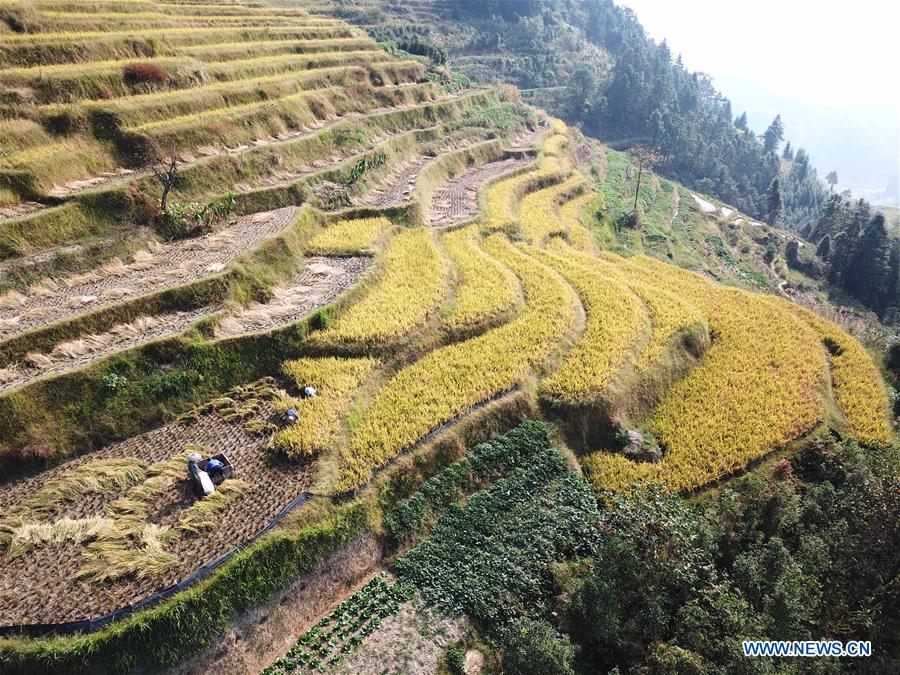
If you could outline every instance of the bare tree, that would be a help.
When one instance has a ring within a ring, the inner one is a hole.
[[[660,163],[664,159],[661,155],[652,149],[642,145],[637,145],[631,149],[630,153],[634,160],[637,161],[639,170],[638,175],[633,208],[633,214],[636,218],[638,199],[642,176],[643,168],[651,169]]]
[[[160,203],[161,209],[165,214],[167,211],[167,200],[170,192],[175,185],[178,177],[177,155],[177,151],[174,146],[173,148],[170,160],[166,161],[160,161],[159,165],[153,164],[151,168],[154,174],[163,186],[163,190]]]

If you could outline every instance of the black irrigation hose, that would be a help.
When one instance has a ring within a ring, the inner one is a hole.
[[[310,492],[304,491],[283,508],[263,529],[210,562],[202,566],[183,580],[130,605],[99,617],[55,624],[21,624],[0,626],[0,636],[11,635],[26,635],[34,637],[55,634],[87,633],[96,631],[116,621],[156,604],[193,585],[221,566],[235,554],[246,548],[275,527],[290,512],[307,501],[311,497],[320,496]],[[464,412],[434,429],[414,444],[398,453],[372,473],[368,483],[409,451],[431,440],[438,434],[474,410],[499,399],[513,391],[517,387],[510,387],[468,409]],[[358,487],[339,493],[323,497],[337,502],[356,496],[362,487]]]

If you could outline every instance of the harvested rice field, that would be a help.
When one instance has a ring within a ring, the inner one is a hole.
[[[5,543],[15,542],[24,522],[58,523],[64,519],[102,518],[111,521],[111,533],[104,534],[91,543],[38,541],[16,556],[6,551],[0,559],[0,625],[65,622],[100,616],[130,604],[178,582],[260,531],[282,508],[310,486],[315,461],[282,462],[263,448],[264,437],[247,432],[248,424],[271,422],[273,407],[256,392],[221,402],[218,409],[199,414],[194,421],[173,423],[46,471],[35,477],[4,486],[0,494],[0,535]],[[237,469],[234,477],[223,484],[240,482],[241,492],[230,495],[193,531],[184,517],[197,502],[188,483],[185,458],[186,449],[199,445],[204,455],[225,452]],[[144,526],[158,527],[166,541],[159,556],[136,557],[139,576],[132,571],[120,577],[96,582],[86,575],[95,566],[111,571],[129,553],[146,548]],[[70,478],[79,469],[86,470],[112,460],[133,462],[138,475],[121,486],[81,486]],[[91,548],[104,543],[119,544],[119,534],[128,531],[129,516],[140,515],[141,530],[124,538],[121,549],[97,552]],[[28,509],[29,499],[54,487],[63,490],[43,509]],[[238,419],[225,420],[231,406],[254,408]],[[169,474],[153,469],[174,459],[176,469]],[[153,485],[154,475],[167,477],[163,485]],[[154,566],[150,574],[144,565]]]
[[[504,159],[468,169],[458,174],[439,187],[433,192],[429,212],[429,223],[434,226],[452,225],[474,218],[479,210],[478,197],[479,191],[482,186],[500,176],[526,167],[531,160],[527,159]]]
[[[269,212],[259,213],[239,218],[235,223],[210,235],[158,245],[150,250],[138,251],[129,262],[115,260],[99,268],[74,277],[37,283],[23,292],[11,291],[0,297],[0,339],[6,339],[34,328],[69,319],[133,298],[150,294],[168,288],[222,273],[235,258],[291,225],[298,214],[295,207],[288,207]]]

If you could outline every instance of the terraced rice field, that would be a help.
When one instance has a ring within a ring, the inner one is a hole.
[[[240,310],[222,317],[217,324],[216,333],[217,337],[231,337],[248,333],[271,330],[297,322],[317,308],[325,306],[354,285],[369,266],[371,258],[357,256],[340,258],[313,257],[306,260],[302,270],[285,284],[272,290],[272,299],[262,303],[254,302]]]
[[[216,311],[215,307],[208,306],[188,311],[182,311],[160,315],[142,316],[130,322],[116,325],[109,330],[101,333],[83,335],[77,338],[59,343],[50,352],[29,352],[21,362],[0,370],[0,393],[25,384],[40,377],[60,374],[72,371],[101,359],[108,355],[156,340],[178,335],[188,329],[195,321]]]
[[[479,211],[478,196],[480,188],[488,182],[502,175],[519,170],[528,165],[531,160],[510,158],[471,168],[461,172],[442,185],[432,193],[431,204],[428,211],[430,224],[434,226],[444,226],[453,225],[474,218]]]
[[[307,490],[348,502],[393,460],[483,406],[512,392],[562,425],[602,425],[605,438],[638,426],[653,432],[662,447],[660,462],[637,462],[612,447],[578,447],[595,488],[619,490],[644,477],[688,493],[737,471],[824,423],[874,445],[891,440],[887,395],[875,365],[862,346],[830,324],[779,300],[720,285],[655,259],[598,252],[585,212],[596,196],[577,166],[591,154],[558,119],[512,138],[494,128],[462,128],[467,108],[501,104],[501,94],[483,88],[451,93],[421,60],[399,60],[343,22],[281,5],[35,0],[24,15],[31,32],[2,35],[0,83],[11,99],[9,118],[0,123],[12,149],[0,163],[0,248],[6,258],[3,282],[57,256],[85,264],[0,295],[0,343],[22,345],[44,328],[74,330],[98,311],[158,297],[166,290],[228,273],[224,300],[145,313],[133,321],[47,343],[0,370],[0,405],[16,422],[5,427],[13,438],[33,405],[49,420],[20,447],[2,446],[10,457],[34,460],[0,491],[0,625],[70,621],[114,611],[178,581],[260,531],[284,506]],[[242,214],[209,235],[160,243],[103,264],[78,258],[90,243],[116,242],[160,224],[128,210],[136,203],[157,204],[159,188],[146,162],[169,151],[181,159],[180,178],[171,198],[202,203],[233,191]],[[132,413],[150,384],[167,393],[140,429],[159,427],[61,464],[52,463],[85,450],[67,423],[107,425],[91,444],[121,437],[114,418]],[[212,498],[197,500],[190,494],[185,459],[199,445],[203,454],[226,450],[237,472]],[[67,400],[66,380],[82,379],[99,393],[95,401]],[[116,353],[139,381],[89,366]],[[660,214],[673,186],[659,182],[659,194],[643,207]],[[300,413],[297,423],[283,427],[278,416],[292,407]],[[178,420],[174,415],[211,394],[220,394]],[[146,342],[184,334],[203,317],[198,329],[158,347]],[[222,394],[231,385],[261,376],[275,377]],[[614,175],[627,174],[622,158],[612,155]],[[325,205],[330,186],[347,198]],[[285,330],[321,308],[325,310],[295,330]],[[308,384],[319,391],[312,399],[300,395]],[[276,668],[291,667],[300,647]],[[432,189],[428,177],[451,175]],[[333,302],[358,283],[349,301]],[[270,240],[297,223],[289,238]],[[522,111],[520,129],[535,119]]]
[[[12,337],[28,330],[74,317],[133,298],[220,273],[239,255],[256,247],[265,239],[292,225],[298,212],[294,206],[240,218],[232,225],[211,235],[159,245],[152,250],[139,252],[130,262],[115,261],[87,273],[59,281],[49,280],[35,285],[23,293],[11,291],[0,298],[0,339]]]
[[[211,411],[188,423],[176,422],[67,463],[4,488],[0,493],[1,532],[16,524],[14,510],[55,480],[63,480],[76,469],[111,460],[132,460],[139,468],[141,479],[127,487],[106,491],[88,490],[69,499],[58,499],[39,514],[25,515],[24,520],[52,523],[65,519],[114,518],[117,503],[148,482],[143,477],[151,465],[176,458],[177,471],[165,488],[149,496],[143,520],[171,532],[163,551],[171,556],[158,573],[141,578],[131,574],[99,584],[82,576],[91,550],[77,541],[35,545],[17,556],[0,555],[0,625],[63,622],[98,616],[123,607],[180,580],[262,529],[281,509],[311,484],[314,465],[308,462],[274,463],[263,447],[265,439],[244,431],[247,421],[268,421],[274,412],[270,403],[262,401],[257,409],[242,419],[227,421],[221,412]],[[206,453],[225,451],[237,468],[236,478],[245,486],[241,494],[232,497],[212,514],[213,522],[195,532],[179,529],[183,514],[196,503],[187,481],[186,464],[181,457],[191,444],[200,445]],[[127,550],[140,549],[140,537],[127,545]]]
[[[274,11],[253,16],[171,13],[167,5],[158,5],[162,11],[136,14],[115,8],[98,13],[50,4],[12,2],[7,10],[30,28],[28,33],[6,35],[0,53],[0,83],[13,92],[13,112],[21,113],[2,124],[14,143],[0,161],[0,173],[13,177],[11,192],[0,195],[6,218],[20,216],[33,209],[12,206],[43,201],[32,197],[64,199],[88,190],[115,185],[122,176],[174,147],[187,162],[193,157],[235,150],[290,133],[308,131],[341,117],[435,100],[437,93],[429,83],[416,84],[424,69],[419,63],[391,58],[360,32],[334,19]],[[125,156],[132,164],[121,167],[117,156]],[[111,140],[117,148],[98,143]]]

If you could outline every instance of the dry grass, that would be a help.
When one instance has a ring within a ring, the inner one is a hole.
[[[99,516],[80,519],[64,518],[50,522],[26,522],[13,529],[9,535],[7,553],[8,557],[16,557],[35,547],[47,544],[58,544],[68,541],[80,543],[108,532],[114,527],[114,523],[110,519]]]
[[[190,533],[196,533],[215,525],[217,515],[233,498],[242,495],[247,488],[247,484],[239,479],[230,479],[220,484],[214,493],[196,501],[193,505],[184,510],[180,516],[177,528],[182,531]]]
[[[176,556],[165,549],[166,544],[176,533],[171,529],[152,524],[143,527],[137,540],[139,545],[135,547],[133,541],[125,538],[101,538],[87,545],[84,555],[82,565],[79,571],[79,578],[95,583],[131,576],[141,579],[160,574],[177,561]]]
[[[121,458],[88,462],[70,470],[65,471],[47,481],[40,491],[23,502],[22,506],[30,513],[48,512],[61,502],[72,501],[90,493],[106,493],[121,490],[137,484],[146,475],[144,466],[139,460],[131,458]]]

